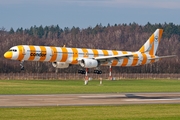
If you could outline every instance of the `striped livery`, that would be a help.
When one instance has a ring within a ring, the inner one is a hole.
[[[162,35],[163,31],[162,29],[157,29],[151,36],[147,41],[139,50],[140,51],[132,52],[126,51],[106,50],[94,49],[78,48],[58,47],[43,46],[23,45],[15,46],[13,47],[8,51],[4,54],[4,57],[9,59],[23,61],[42,61],[57,62],[61,62],[71,64],[79,64],[80,60],[85,59],[90,59],[97,60],[100,65],[117,66],[135,66],[142,65],[155,62],[159,60],[162,57],[155,56],[156,51]]]

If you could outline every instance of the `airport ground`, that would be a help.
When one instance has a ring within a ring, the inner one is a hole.
[[[48,107],[25,107],[5,108],[0,108],[0,119],[5,120],[62,120],[113,120],[179,120],[180,118],[180,104],[144,104],[142,105],[126,105],[106,106],[68,106]]]
[[[157,80],[146,79],[144,80],[135,80],[131,79],[131,80],[104,81],[102,85],[100,85],[98,80],[94,81],[90,81],[87,86],[83,85],[84,82],[81,80],[68,80],[70,81],[64,80],[63,81],[57,80],[1,80],[0,83],[0,115],[2,119],[180,119],[180,80],[170,80],[172,79],[164,80],[165,79]]]

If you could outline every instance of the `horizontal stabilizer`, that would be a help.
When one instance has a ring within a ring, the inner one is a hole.
[[[149,60],[161,59],[168,58],[176,57],[178,55],[169,55],[167,56],[158,56],[154,58],[150,58]]]

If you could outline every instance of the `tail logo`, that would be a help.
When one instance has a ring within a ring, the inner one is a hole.
[[[155,42],[158,42],[158,36],[155,36]]]

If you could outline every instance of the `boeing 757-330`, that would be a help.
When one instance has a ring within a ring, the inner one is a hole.
[[[150,37],[146,42],[138,51],[132,52],[128,51],[106,50],[95,49],[79,48],[59,47],[43,46],[25,45],[21,45],[15,46],[9,49],[4,55],[4,57],[8,59],[21,61],[21,68],[23,71],[24,67],[22,63],[25,61],[43,61],[52,62],[52,65],[56,68],[68,68],[70,64],[71,65],[79,65],[84,68],[96,68],[102,65],[103,66],[136,66],[143,65],[156,62],[164,58],[174,57],[176,55],[160,56],[156,56],[156,52],[162,35],[163,31],[162,29],[157,29]],[[100,74],[103,72],[100,70],[95,70],[95,73]],[[80,73],[84,73],[86,72],[82,70],[78,72]]]

